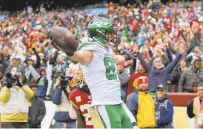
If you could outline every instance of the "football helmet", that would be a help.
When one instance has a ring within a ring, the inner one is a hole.
[[[72,79],[70,81],[70,85],[71,87],[80,86],[82,89],[82,86],[86,85],[86,81],[81,70],[82,69],[79,69],[74,71]]]
[[[113,23],[112,22],[112,21],[104,17],[98,17],[94,19],[88,24],[87,28],[89,37],[101,44],[106,44],[112,46],[116,46],[117,44],[117,30]]]

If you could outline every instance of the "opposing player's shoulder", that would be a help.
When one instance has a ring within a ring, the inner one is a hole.
[[[76,96],[77,96],[79,92],[78,89],[73,89],[69,94],[69,98],[72,102]]]
[[[97,49],[101,47],[101,45],[95,42],[86,42],[84,43],[83,43],[80,45],[79,46],[77,49],[78,50],[87,50],[94,51],[99,50]]]

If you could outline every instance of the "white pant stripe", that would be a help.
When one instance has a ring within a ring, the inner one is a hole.
[[[111,129],[111,125],[110,120],[108,114],[104,105],[99,106],[97,108],[98,112],[102,118],[104,122],[107,127],[107,129]]]
[[[127,107],[125,103],[123,103],[121,104],[124,110],[129,118],[131,122],[132,123],[136,121],[133,115]]]

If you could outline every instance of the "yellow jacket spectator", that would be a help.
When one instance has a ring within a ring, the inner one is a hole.
[[[138,127],[143,128],[152,128],[156,126],[155,113],[155,104],[153,99],[151,95],[147,92],[148,84],[148,80],[146,76],[140,76],[138,79],[138,91],[136,88],[129,96],[127,102],[127,106],[136,118]]]
[[[1,122],[2,128],[27,128],[28,117],[29,101],[30,98],[33,97],[33,93],[31,89],[26,85],[23,85],[17,81],[17,85],[15,85],[9,82],[2,88],[1,87],[0,96],[0,104]]]

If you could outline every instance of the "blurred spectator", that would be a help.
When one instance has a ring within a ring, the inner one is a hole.
[[[160,45],[156,45],[154,49],[154,52],[153,56],[150,61],[150,64],[153,65],[153,62],[155,58],[160,57],[162,60],[164,66],[166,66],[169,61],[166,55],[163,51]]]
[[[198,46],[196,46],[193,51],[193,52],[188,55],[187,60],[189,64],[189,66],[192,66],[193,63],[196,58],[201,56],[202,54]]]
[[[5,71],[4,75],[8,74],[6,73],[12,73],[10,74],[15,75],[19,73],[22,73],[22,69],[19,67],[18,60],[17,58],[13,58],[12,61],[11,65],[9,65]]]
[[[135,46],[135,50],[137,53],[138,58],[146,71],[147,73],[148,71],[149,87],[149,92],[151,92],[152,96],[155,96],[156,93],[155,92],[158,84],[164,84],[166,85],[168,80],[169,74],[170,73],[171,73],[173,69],[176,65],[180,59],[181,58],[181,54],[177,54],[176,58],[169,64],[168,63],[167,67],[164,67],[162,61],[160,57],[156,57],[153,62],[153,66],[150,66],[144,59],[138,50],[138,48],[139,47]]]
[[[63,82],[65,81],[67,82],[67,80],[61,80],[63,79],[60,77],[56,79],[56,88],[54,94],[52,98],[52,102],[57,105],[55,110],[54,119],[56,121],[55,126],[55,128],[76,128],[76,114],[72,106],[72,105],[69,100],[69,94],[68,96],[69,91],[69,87],[67,83],[65,83]]]
[[[50,91],[48,96],[49,96],[50,99],[54,94],[54,93],[56,86],[56,81],[58,77],[59,79],[62,74],[62,71],[59,69],[55,68],[51,69],[54,71],[52,71],[53,73],[52,78],[52,82]]]
[[[20,83],[18,79],[17,82],[17,84],[12,84],[8,79],[4,82],[4,86],[5,87],[1,88],[0,98],[0,102],[2,103],[0,106],[4,106],[2,107],[1,108],[1,124],[2,128],[28,128],[27,121],[28,123],[28,117],[29,99],[32,98],[33,94],[32,90],[27,86],[29,85],[23,85],[21,81]]]
[[[132,113],[134,115],[137,122],[138,127],[143,128],[152,128],[156,126],[155,113],[155,106],[154,101],[151,95],[147,92],[148,86],[148,80],[146,76],[140,76],[138,79],[138,89],[134,89],[134,90],[129,96],[127,100],[127,106]]]
[[[42,66],[39,70],[40,76],[36,82],[37,82],[38,87],[38,91],[37,96],[43,99],[45,98],[48,86],[48,81],[46,77],[46,69],[43,67]]]
[[[156,123],[156,127],[159,128],[174,128],[172,124],[173,120],[173,115],[174,111],[172,102],[168,99],[167,94],[167,87],[161,84],[157,87],[156,93],[157,95],[155,102],[155,107]]]
[[[199,57],[197,57],[194,61],[192,66],[188,69],[183,72],[180,79],[178,89],[179,92],[191,93],[195,93],[197,92],[197,88],[198,84],[200,84],[203,80],[203,69],[201,67],[202,59]]]
[[[146,32],[145,34],[143,30],[141,30],[141,31],[136,38],[136,45],[137,43],[140,47],[140,45],[144,45],[145,41],[147,38]]]
[[[188,65],[187,67],[187,63],[185,59],[181,59],[180,64],[178,67],[174,68],[173,75],[172,83],[170,84],[175,85],[175,87],[174,91],[177,92],[178,92],[178,87],[179,81],[183,72],[187,69]]]
[[[30,99],[29,104],[30,104],[29,106],[28,121],[29,128],[41,128],[41,123],[46,114],[46,108],[43,100],[41,99],[37,96],[38,90],[38,86],[36,85],[31,85],[30,87],[32,90],[34,94],[34,96]]]
[[[194,101],[192,106],[193,106],[192,110],[193,108],[194,120],[194,127],[197,128],[202,128],[203,126],[203,120],[202,109],[202,105],[203,91],[203,83],[200,83],[198,86],[198,93],[197,91],[198,96],[196,98],[195,97],[193,101]]]

